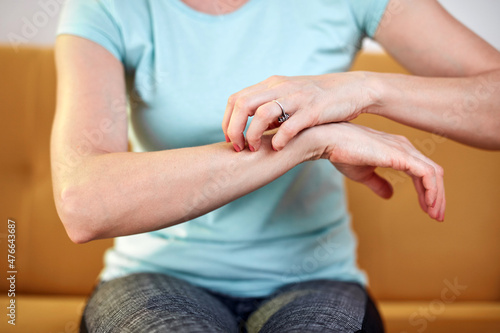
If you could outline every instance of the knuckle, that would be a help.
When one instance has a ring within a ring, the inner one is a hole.
[[[435,174],[436,170],[435,169],[432,165],[428,164],[426,164],[425,167],[425,173],[429,175],[431,175]]]
[[[268,87],[270,87],[283,82],[287,80],[288,79],[286,76],[278,75],[273,75],[264,81],[268,84]]]
[[[412,146],[411,142],[410,141],[406,136],[401,135],[397,135],[398,140],[407,145]]]
[[[238,130],[233,127],[229,127],[227,131],[227,135],[232,139],[230,140],[236,140],[234,139],[238,138],[239,133],[240,134]]]
[[[296,87],[297,88],[299,88],[299,83],[295,81],[291,80],[284,80],[280,82],[279,83],[280,88],[282,88],[288,91],[297,91]]]
[[[237,110],[247,110],[249,106],[249,99],[245,97],[242,97],[237,99],[234,105]]]
[[[292,122],[285,122],[280,126],[280,130],[285,137],[289,138],[294,136],[295,132],[296,132]]]
[[[320,123],[320,113],[316,112],[311,112],[307,114],[305,118],[305,124],[307,128],[312,127]]]
[[[268,80],[271,81],[275,82],[278,81],[282,81],[284,77],[285,76],[277,75],[273,75],[269,77]]]
[[[238,98],[238,94],[236,93],[229,96],[228,100],[228,104],[231,105],[235,105],[236,102]]]
[[[297,89],[293,94],[292,98],[298,100],[303,101],[307,101],[308,104],[312,103],[311,102],[311,100],[313,97],[315,95],[306,89]],[[294,86],[295,85],[299,86],[301,84],[294,82]]]
[[[260,106],[256,111],[255,116],[258,118],[262,118],[267,119],[271,118],[275,116],[275,113],[271,104],[267,104]]]
[[[247,133],[247,139],[249,142],[256,143],[260,138],[260,134],[255,131],[250,131],[250,129]]]
[[[439,165],[436,165],[435,169],[438,176],[443,177],[444,175],[444,168]]]

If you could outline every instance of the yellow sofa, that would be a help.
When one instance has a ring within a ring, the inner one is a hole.
[[[382,130],[405,135],[420,149],[444,167],[448,205],[445,223],[433,222],[420,210],[412,183],[406,176],[389,170],[379,170],[394,184],[395,194],[391,200],[384,201],[359,184],[348,182],[348,192],[354,227],[359,239],[359,262],[369,275],[371,292],[377,300],[389,333],[416,332],[491,333],[500,332],[500,153],[477,150],[431,134],[408,128],[376,116],[361,116],[357,122]],[[49,159],[49,138],[55,103],[55,70],[52,49],[26,48],[16,52],[6,45],[0,49],[1,164],[1,190],[0,205],[3,219],[0,230],[1,273],[0,288],[0,332],[70,333],[78,331],[78,321],[86,297],[91,290],[102,264],[102,252],[112,244],[110,239],[81,245],[71,244],[55,211],[52,195]],[[353,68],[389,72],[405,72],[390,57],[380,54],[360,54]],[[15,298],[9,297],[10,281],[5,278],[10,265],[7,261],[9,218],[15,221]],[[10,299],[16,299],[16,326],[8,324]]]

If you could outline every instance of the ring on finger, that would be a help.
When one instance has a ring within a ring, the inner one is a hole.
[[[282,115],[278,117],[278,122],[281,123],[282,123],[289,119],[290,115],[284,111],[284,108],[280,102],[276,100],[273,100],[280,108],[282,112]]]

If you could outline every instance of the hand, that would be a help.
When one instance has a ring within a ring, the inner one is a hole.
[[[446,203],[443,179],[443,169],[438,165],[415,149],[407,138],[381,132],[362,126],[349,123],[336,123],[317,126],[303,132],[300,137],[313,135],[308,140],[316,151],[316,157],[329,159],[334,166],[348,178],[366,185],[382,198],[390,198],[394,192],[389,182],[375,173],[376,167],[390,168],[407,173],[413,180],[421,207],[430,217],[443,222]]]
[[[278,131],[271,142],[275,150],[280,150],[298,133],[304,129],[317,125],[334,122],[352,120],[372,105],[376,104],[377,96],[374,90],[368,87],[368,75],[364,72],[351,72],[345,73],[294,77],[274,76],[234,94],[229,98],[222,124],[222,128],[226,136],[226,141],[232,142],[236,151],[244,150],[245,144],[244,131],[249,117],[254,116],[247,132],[247,139],[250,150],[256,151],[260,148],[262,135],[266,130],[279,127]],[[277,120],[282,112],[280,106],[272,100],[277,100],[283,105],[285,112],[289,114],[290,118],[280,126]]]

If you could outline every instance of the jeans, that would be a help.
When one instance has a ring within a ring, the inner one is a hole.
[[[268,333],[295,332],[299,333],[316,332],[358,332],[375,333],[384,332],[382,321],[375,306],[366,290],[357,283],[328,280],[313,280],[295,283],[283,286],[267,297],[235,297],[214,292],[191,284],[181,279],[158,273],[138,273],[100,283],[94,290],[85,308],[81,324],[81,332],[111,332],[122,333],[143,332],[147,333],[162,332],[229,332]]]

